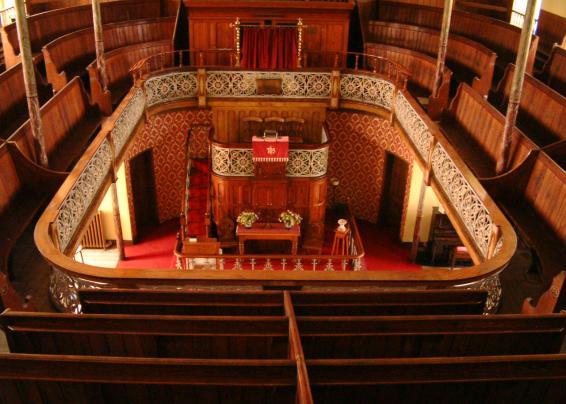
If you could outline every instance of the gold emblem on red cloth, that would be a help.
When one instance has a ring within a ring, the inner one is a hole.
[[[269,146],[267,149],[267,153],[270,155],[274,155],[276,153],[276,149],[272,146]]]

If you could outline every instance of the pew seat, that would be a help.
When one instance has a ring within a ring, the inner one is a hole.
[[[76,77],[48,101],[41,109],[41,114],[46,151],[49,162],[49,168],[58,171],[68,171],[80,157],[82,153],[100,127],[101,119],[101,113],[97,106],[91,105],[80,78]],[[8,139],[16,144],[27,158],[33,161],[39,162],[39,157],[33,147],[33,139],[29,120],[24,124]]]
[[[18,64],[0,74],[0,139],[6,139],[28,119],[28,110],[23,73],[21,64]],[[52,96],[52,91],[51,86],[44,82],[36,67],[35,73],[38,97],[41,106]]]
[[[544,147],[556,142],[566,139],[566,98],[526,72],[524,79],[516,126],[520,129],[539,147]],[[515,65],[509,64],[505,72],[504,77],[491,97],[491,101],[502,114],[506,113],[513,77],[515,73]]]
[[[488,178],[496,175],[496,165],[500,154],[501,138],[505,122],[505,117],[469,86],[465,84],[461,84],[448,110],[443,113],[440,122],[440,128],[445,135],[458,151],[461,157],[479,178]],[[512,148],[510,153],[509,168],[513,168],[520,164],[532,150],[538,148],[521,131],[515,128],[512,133]]]

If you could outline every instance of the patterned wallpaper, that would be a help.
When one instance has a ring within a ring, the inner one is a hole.
[[[412,164],[412,155],[396,131],[388,121],[370,114],[348,111],[329,111],[327,117],[332,141],[329,158],[329,178],[335,177],[341,180],[337,190],[336,200],[343,202],[348,198],[353,213],[358,218],[372,222],[376,222],[378,217],[384,180],[384,173],[386,152],[390,152]],[[406,188],[401,230],[405,220],[409,191],[411,169],[409,171]]]
[[[190,109],[189,110],[171,111],[151,116],[142,131],[136,138],[126,157],[126,174],[129,204],[132,228],[132,234],[135,238],[137,234],[132,194],[130,166],[129,160],[138,154],[148,149],[153,149],[158,219],[162,222],[178,217],[182,206],[183,190],[185,182],[185,163],[186,137],[191,125],[196,124],[203,124],[211,122],[212,116],[210,110]],[[191,151],[201,155],[207,155],[207,139],[204,131],[198,131],[199,134],[191,145]]]

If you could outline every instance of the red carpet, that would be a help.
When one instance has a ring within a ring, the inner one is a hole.
[[[393,270],[410,271],[421,270],[420,266],[411,263],[409,258],[410,254],[409,247],[405,246],[399,242],[395,231],[390,228],[362,221],[357,221],[359,232],[364,241],[365,255],[365,266],[367,270]],[[126,254],[127,260],[119,262],[118,268],[175,268],[176,261],[172,251],[176,241],[176,234],[180,228],[176,219],[164,223],[156,228],[148,229],[146,233],[136,245],[126,247]],[[323,253],[329,253],[333,235],[334,219],[329,219],[333,221],[327,225],[328,229]],[[258,270],[264,269],[265,261],[258,260],[255,265]],[[233,260],[226,260],[225,269],[232,269],[234,265]],[[303,262],[305,269],[312,270],[311,264],[307,261]],[[324,270],[324,266],[321,262],[316,269],[320,271]],[[273,265],[275,270],[281,269],[274,260]],[[292,264],[288,262],[286,269],[289,270]]]

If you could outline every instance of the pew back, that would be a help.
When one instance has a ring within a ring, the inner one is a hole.
[[[43,51],[46,66],[47,78],[57,92],[74,74],[82,74],[87,65],[95,59],[95,46],[93,28],[87,28],[60,37],[44,46]],[[105,49],[108,51],[138,43],[150,42],[167,39],[171,40],[174,24],[174,18],[157,18],[123,22],[104,25],[104,35]]]
[[[19,64],[11,68],[0,74],[0,113],[0,139],[7,139],[28,117],[28,111],[24,80],[23,76],[22,65]],[[36,69],[36,78],[37,90],[40,104],[44,103],[51,97],[52,93],[51,87],[43,82]]]
[[[459,79],[467,82],[483,95],[487,95],[491,85],[496,56],[491,50],[479,43],[457,35],[451,35],[449,39],[446,57],[447,64]],[[440,32],[432,29],[409,25],[377,21],[371,21],[369,25],[370,40],[376,42],[394,46],[406,48],[432,56],[437,56],[440,38]]]
[[[101,117],[98,108],[90,104],[88,97],[79,78],[75,78],[56,94],[41,109],[42,125],[46,151],[51,169],[65,171],[79,158],[84,148],[88,143],[91,137],[96,131],[100,124]],[[29,119],[8,139],[18,145],[21,152],[29,159],[37,162],[40,158],[36,155]]]
[[[84,28],[92,26],[92,8],[89,4],[84,6],[70,7],[53,10],[29,16],[28,21],[32,52],[36,53],[40,52],[43,46],[61,36]],[[152,0],[120,0],[122,1],[105,2],[101,4],[102,21],[106,24],[114,22],[145,18],[151,18],[160,15],[160,3]],[[20,52],[17,34],[16,24],[12,23],[1,28],[2,42],[6,58],[6,63],[9,68],[18,62]]]
[[[566,97],[566,49],[558,45],[554,45],[549,58],[543,69],[541,78],[546,84],[565,97]]]
[[[473,13],[454,10],[451,19],[451,33],[461,35],[479,42],[497,53],[497,64],[500,76],[508,63],[514,63],[518,49],[521,33],[521,29],[503,21]],[[378,18],[383,21],[388,21],[409,24],[436,29],[440,29],[442,24],[443,8],[422,6],[413,4],[406,4],[390,1],[380,1],[378,5]],[[528,56],[527,71],[532,74],[539,38],[535,35],[532,40]]]
[[[442,118],[440,127],[449,139],[458,149],[464,159],[477,176],[484,178],[495,176],[495,166],[500,155],[501,138],[506,118],[473,89],[465,84],[461,84],[455,97],[452,102],[448,111]],[[513,132],[513,147],[511,151],[509,167],[513,168],[519,165],[536,146],[521,132],[515,128]]]
[[[560,140],[566,139],[566,98],[530,75],[525,73],[521,97],[520,106],[516,125],[532,140],[541,148]],[[498,86],[494,99],[495,104],[502,113],[506,112],[507,105],[511,88],[513,77],[515,73],[515,65],[509,64],[506,70],[504,77]]]

